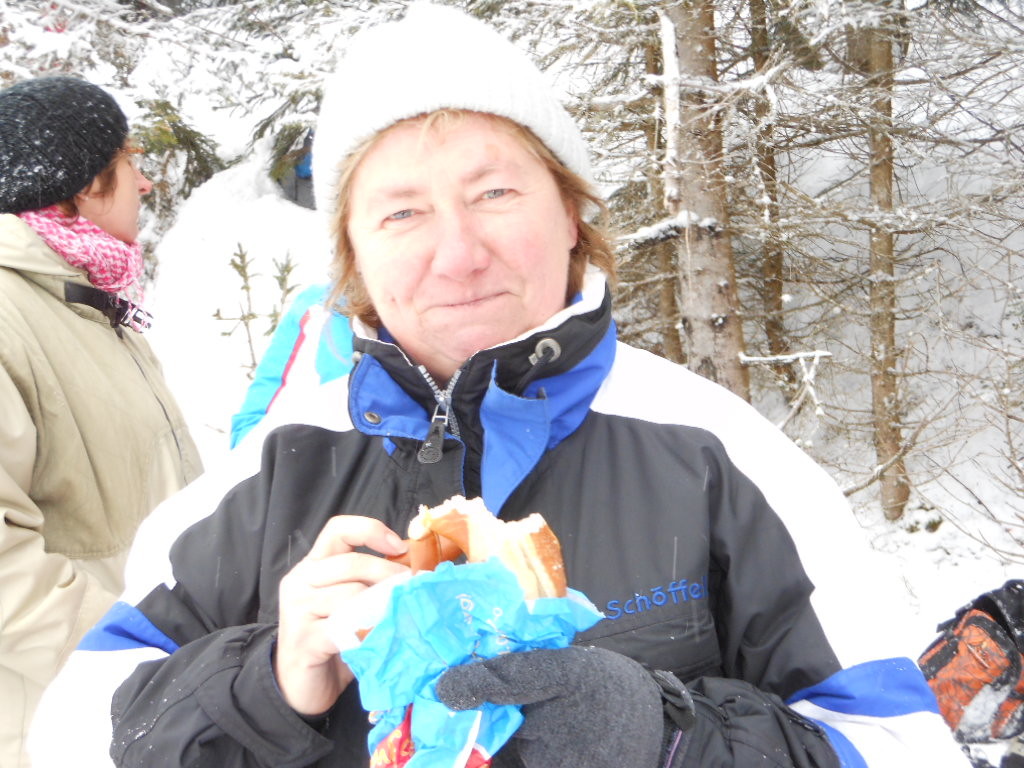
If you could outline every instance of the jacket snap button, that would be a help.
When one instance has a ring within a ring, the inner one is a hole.
[[[364,413],[364,417],[367,422],[371,424],[376,425],[380,424],[382,420],[381,416],[377,412],[368,411]]]
[[[560,344],[554,338],[542,338],[536,345],[534,354],[530,355],[528,359],[532,366],[543,360],[546,360],[548,363],[553,362],[559,358],[562,352]]]

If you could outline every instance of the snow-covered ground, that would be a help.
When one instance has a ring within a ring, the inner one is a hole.
[[[152,310],[159,318],[148,336],[162,361],[166,377],[186,413],[194,437],[208,464],[227,448],[230,418],[243,399],[254,357],[258,361],[269,342],[270,312],[282,305],[276,264],[289,257],[294,266],[287,283],[296,287],[291,296],[307,284],[327,281],[330,252],[325,228],[318,215],[283,198],[280,186],[268,179],[262,162],[258,158],[225,170],[192,194],[182,207],[176,225],[169,230],[156,249],[159,266],[156,283],[150,293]],[[242,251],[250,261],[251,297],[246,297],[239,274],[231,267],[232,256]],[[250,303],[256,317],[250,324],[252,352],[245,327],[236,319],[247,312]]]

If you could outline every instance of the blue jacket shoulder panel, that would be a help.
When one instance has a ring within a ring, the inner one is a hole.
[[[230,444],[232,448],[264,417],[272,404],[293,377],[311,378],[315,376],[317,383],[325,383],[345,374],[351,368],[352,354],[352,334],[348,319],[335,311],[327,310],[324,306],[332,287],[326,283],[309,287],[299,294],[281,319],[268,347],[256,369],[240,409],[232,418]],[[295,371],[293,367],[299,359],[299,352],[311,337],[317,341],[316,355],[312,359],[313,370]],[[311,325],[319,323],[319,328]]]

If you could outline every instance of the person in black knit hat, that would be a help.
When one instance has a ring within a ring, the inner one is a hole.
[[[16,768],[29,765],[25,744],[29,721],[44,689],[85,632],[108,609],[123,588],[123,563],[138,525],[157,503],[201,473],[199,456],[153,354],[140,332],[150,321],[141,307],[142,248],[138,242],[140,200],[153,186],[135,164],[126,116],[109,93],[79,78],[56,76],[23,81],[0,91],[0,414],[0,646],[0,765]]]
[[[42,208],[72,198],[81,191],[112,161],[127,139],[128,125],[125,116],[113,98],[103,90],[84,81],[69,77],[49,77],[19,83],[5,90],[0,101],[0,187],[0,213],[14,213]]]

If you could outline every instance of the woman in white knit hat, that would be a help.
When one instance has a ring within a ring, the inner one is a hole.
[[[918,669],[877,632],[883,596],[869,592],[846,502],[825,473],[743,401],[680,367],[616,342],[608,284],[615,274],[609,243],[589,218],[600,209],[580,133],[528,57],[486,25],[451,9],[415,4],[405,18],[358,34],[326,89],[313,152],[317,203],[336,236],[336,289],[352,318],[358,359],[351,374],[323,387],[302,422],[284,426],[267,436],[259,466],[248,467],[208,516],[182,533],[169,554],[174,575],[165,583],[133,586],[140,603],[122,607],[97,629],[89,649],[151,660],[126,675],[113,700],[113,758],[120,765],[345,766],[481,765],[490,755],[431,745],[436,733],[417,731],[417,712],[516,705],[523,723],[504,745],[491,743],[494,766],[829,766],[960,765],[961,757]],[[412,516],[455,495],[481,498],[491,512],[509,521],[540,511],[561,541],[568,584],[591,599],[605,616],[567,647],[515,652],[453,666],[424,681],[412,706],[410,743],[373,735],[358,692],[372,681],[354,678],[327,620],[350,614],[366,589],[405,569],[380,555],[399,555]],[[810,551],[826,530],[842,540],[828,553]]]
[[[0,92],[0,519],[0,766],[27,766],[24,741],[31,715],[43,690],[84,633],[107,611],[121,591],[125,558],[139,523],[160,501],[200,474],[200,460],[154,355],[140,333],[150,320],[140,306],[143,251],[137,241],[140,198],[153,187],[136,165],[125,116],[110,94],[78,78],[59,76],[26,80]]]

